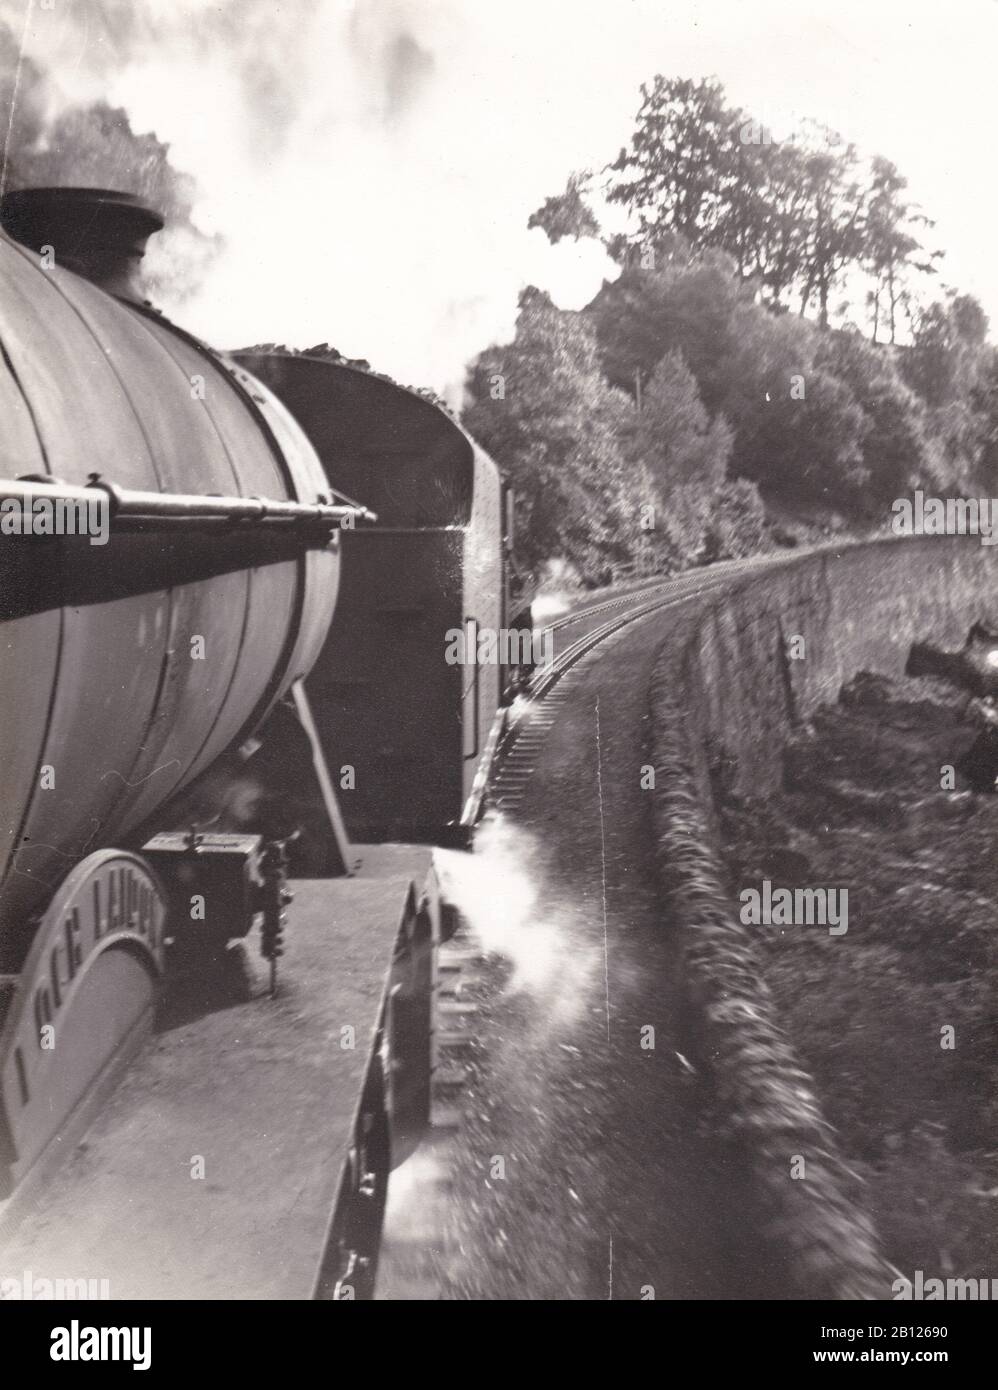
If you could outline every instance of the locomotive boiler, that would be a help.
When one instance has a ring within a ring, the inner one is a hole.
[[[24,943],[20,927],[86,845],[120,840],[253,727],[315,661],[333,616],[340,567],[337,544],[308,545],[307,529],[322,521],[321,511],[252,522],[207,501],[206,495],[315,504],[326,499],[325,474],[304,432],[264,386],[134,300],[124,269],[160,220],[133,199],[90,190],[34,190],[9,198],[4,215],[10,229],[32,248],[55,247],[52,267],[9,239],[0,242],[2,369],[0,373],[0,478],[34,480],[36,496],[60,483],[107,490],[110,511],[121,492],[150,492],[145,528],[120,512],[109,550],[77,540],[60,548],[42,538],[6,539],[2,551],[3,659],[0,665],[0,764],[4,769],[0,835],[0,946],[5,970],[14,968]],[[117,298],[59,263],[65,247],[71,262],[117,290]],[[167,514],[168,495],[190,499]]]

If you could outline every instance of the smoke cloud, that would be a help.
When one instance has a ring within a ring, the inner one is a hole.
[[[484,951],[504,957],[513,966],[508,988],[515,992],[523,990],[545,1002],[545,1028],[566,1022],[587,1001],[589,984],[598,973],[599,957],[587,946],[570,909],[555,900],[545,888],[546,875],[540,845],[531,833],[495,815],[485,820],[476,832],[474,852],[436,850],[435,857],[443,893],[468,922],[472,941]]]
[[[543,284],[564,307],[580,307],[615,270],[596,241],[551,247],[541,230],[526,231],[526,221],[535,204],[565,181],[564,156],[538,150],[524,163],[522,117],[500,108],[482,80],[482,17],[457,0],[301,0],[287,7],[264,0],[107,0],[97,4],[60,0],[52,11],[23,0],[0,0],[0,16],[24,45],[21,88],[15,107],[15,145],[25,144],[27,118],[41,106],[50,124],[71,107],[96,102],[126,111],[133,131],[154,132],[175,167],[191,177],[174,209],[197,230],[203,245],[184,276],[182,255],[192,243],[154,237],[147,258],[161,307],[220,347],[270,340],[301,346],[324,339],[402,380],[447,391],[456,402],[466,362],[491,341],[512,333],[518,291],[527,281]],[[127,160],[112,157],[76,181],[138,188]],[[487,56],[489,67],[508,62],[509,37],[492,16],[497,41]],[[56,182],[75,181],[61,166]]]
[[[591,0],[292,0],[0,0],[0,15],[15,36],[14,53],[0,52],[0,136],[6,125],[9,67],[25,39],[15,123],[51,122],[71,108],[99,103],[125,112],[130,130],[168,145],[170,164],[194,179],[191,224],[221,255],[189,266],[175,253],[160,305],[220,347],[274,340],[302,346],[323,340],[405,381],[443,388],[461,380],[467,360],[513,332],[518,291],[533,282],[564,308],[580,308],[615,271],[593,240],[552,245],[527,219],[576,169],[600,169],[629,137],[642,83],[655,74],[719,77],[734,103],[765,114],[777,129],[786,113],[803,112],[893,159],[908,177],[911,196],[932,214],[955,283],[980,296],[993,321],[998,320],[998,283],[988,217],[980,216],[981,170],[990,163],[992,61],[998,22],[995,0],[957,0],[944,11],[928,0],[887,0],[881,9],[864,0],[814,0],[804,11],[792,0],[712,0]],[[29,63],[45,82],[32,87]]]

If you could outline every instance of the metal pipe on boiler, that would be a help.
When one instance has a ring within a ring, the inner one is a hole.
[[[22,509],[31,507],[36,498],[50,502],[91,507],[106,501],[111,521],[116,524],[152,521],[202,522],[207,521],[259,525],[279,522],[302,528],[351,526],[358,521],[377,521],[377,515],[363,506],[332,504],[320,498],[313,504],[253,496],[249,497],[154,492],[123,488],[93,473],[87,486],[77,486],[54,479],[42,481],[32,477],[0,480],[0,507],[9,500]]]

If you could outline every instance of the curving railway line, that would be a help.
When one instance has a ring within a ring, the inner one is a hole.
[[[468,920],[440,952],[441,1001],[433,1129],[427,1145],[391,1179],[378,1298],[637,1297],[637,1285],[627,1271],[645,1261],[662,1296],[701,1296],[740,1283],[740,1263],[717,1233],[703,1240],[689,1228],[689,1212],[707,1228],[719,1207],[709,1176],[714,1160],[698,1151],[695,1080],[684,1065],[674,953],[656,921],[640,849],[646,806],[634,792],[641,751],[645,675],[675,616],[768,560],[729,563],[588,603],[551,621],[555,656],[511,709],[492,761],[479,853],[488,867],[496,831],[529,856],[538,916],[567,918],[556,934],[568,983],[579,960],[579,1013],[552,1032],[551,1015],[561,1011],[543,991],[508,986],[511,964],[492,953],[493,939]],[[618,1132],[633,1151],[627,1169],[648,1142],[649,1108],[664,1107],[661,1124],[677,1156],[664,1192],[657,1190],[651,1146],[634,1182],[683,1234],[674,1239],[663,1229],[645,1243],[633,1209],[614,1217],[616,1161],[597,1152],[607,1132]],[[635,1077],[629,1035],[635,1017],[651,1016],[671,1044]],[[481,1172],[484,1159],[504,1155],[527,1176],[514,1197],[511,1183],[489,1183]],[[503,849],[498,874],[481,890],[516,900],[518,867]],[[577,1167],[562,1211],[549,1191],[553,1172]],[[566,1078],[562,1064],[584,1059],[584,1069]],[[601,1285],[617,1259],[616,1291]],[[563,1278],[545,1247],[562,1250]],[[530,1258],[516,1258],[516,1244],[530,1248]],[[585,1020],[606,1013],[595,1031]]]
[[[599,649],[631,624],[645,617],[694,601],[727,586],[734,577],[771,562],[757,557],[748,560],[725,562],[710,569],[665,580],[570,611],[545,627],[554,637],[554,658],[550,665],[536,672],[526,697],[517,704],[508,716],[505,734],[498,746],[490,781],[490,804],[507,813],[514,812],[519,793],[532,773],[538,747],[553,725],[569,692],[564,679],[587,657],[604,655]]]

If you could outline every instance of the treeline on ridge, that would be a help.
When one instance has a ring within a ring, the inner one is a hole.
[[[522,293],[514,341],[482,352],[469,369],[465,424],[510,474],[520,500],[519,537],[527,561],[536,571],[562,560],[587,584],[624,572],[666,572],[841,530],[865,532],[888,524],[890,502],[917,487],[953,495],[989,495],[998,481],[998,354],[987,338],[988,321],[976,299],[938,284],[939,252],[925,251],[920,239],[933,224],[905,197],[906,181],[885,158],[862,161],[855,148],[811,121],[782,141],[727,100],[719,83],[658,78],[645,89],[631,145],[597,177],[577,173],[529,219],[552,239],[599,235],[621,270],[582,312],[562,311],[534,287]],[[626,209],[630,232],[602,235],[600,215],[615,203]]]

